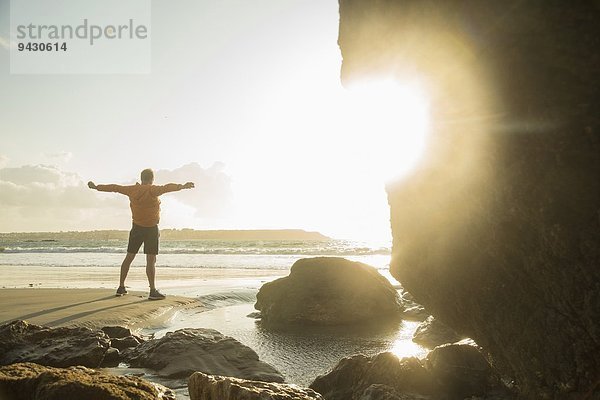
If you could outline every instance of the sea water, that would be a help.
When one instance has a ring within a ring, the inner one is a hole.
[[[355,261],[359,261],[373,266],[393,283],[398,284],[389,273],[389,265],[391,244],[387,242],[370,243],[345,240],[303,241],[275,240],[262,241],[252,240],[235,241],[205,240],[162,240],[156,267],[188,270],[186,276],[193,275],[193,269],[213,269],[244,270],[246,277],[251,278],[255,270],[257,279],[265,275],[265,270],[270,270],[275,274],[285,274],[298,259],[307,257],[326,256],[342,257]],[[28,241],[0,238],[0,266],[45,267],[43,272],[46,276],[50,273],[48,267],[58,267],[64,270],[70,267],[79,267],[78,270],[87,273],[101,274],[101,267],[119,267],[123,259],[127,246],[127,241],[118,239],[102,240],[34,240]],[[183,285],[171,284],[171,293],[189,296],[206,294],[207,287],[199,287],[196,291]],[[144,267],[145,259],[141,253],[133,262],[132,267]],[[218,283],[214,289],[219,290]]]
[[[210,328],[232,337],[256,351],[261,359],[273,366],[284,375],[286,382],[308,387],[316,377],[328,373],[343,358],[361,354],[367,356],[373,356],[383,352],[391,352],[400,357],[424,357],[428,351],[411,341],[419,322],[410,321],[397,321],[367,325],[332,327],[309,326],[278,328],[264,328],[259,320],[253,317],[254,308],[252,303],[241,303],[219,307],[208,311],[193,313],[193,311],[183,312],[173,318],[167,326],[157,330],[149,330],[144,333],[153,333],[155,337],[163,337],[167,332],[182,328]]]
[[[176,240],[163,240],[160,244],[160,265],[164,267],[206,268],[289,269],[294,261],[300,258],[315,256],[339,256],[374,263],[377,268],[386,268],[385,264],[389,261],[390,243],[386,242],[370,243],[344,240],[306,241],[271,240],[264,241]],[[78,240],[74,239],[55,241],[17,241],[9,239],[0,240],[0,265],[73,266],[85,266],[96,267],[120,265],[127,246],[127,241],[115,239],[107,240]]]

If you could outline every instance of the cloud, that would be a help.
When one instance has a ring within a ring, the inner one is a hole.
[[[112,193],[100,193],[89,189],[85,181],[76,173],[63,170],[59,167],[47,165],[26,165],[13,168],[0,168],[0,231],[45,231],[111,229],[127,229],[131,222],[129,202],[126,196]],[[205,220],[217,218],[225,213],[231,199],[230,178],[224,173],[222,164],[216,164],[205,170],[195,162],[173,170],[161,170],[156,172],[156,184],[162,184],[171,182],[180,183],[194,181],[198,189],[163,195],[163,213],[167,218],[162,218],[161,226],[168,227],[175,225],[190,227],[194,226],[194,219]],[[178,203],[184,206],[177,207]]]
[[[0,169],[0,231],[22,231],[69,230],[78,229],[86,224],[86,220],[98,214],[101,209],[112,209],[116,211],[122,205],[112,199],[103,199],[98,201],[94,192],[87,188],[82,179],[75,173],[63,171],[56,167],[45,165],[27,165],[22,167]]]
[[[97,193],[89,189],[78,174],[62,170],[58,167],[46,165],[28,165],[20,167],[0,169],[0,231],[50,231],[121,228],[126,227],[129,218],[127,200],[111,197],[100,198]]]
[[[3,168],[0,172],[0,182],[8,182],[17,185],[50,185],[56,188],[70,186],[74,186],[82,181],[76,174],[62,171],[57,167],[48,165],[27,165],[22,167],[12,168]]]
[[[206,169],[202,168],[199,164],[195,163],[188,164],[173,170],[159,170],[155,172],[155,184],[176,183],[184,183],[190,181],[195,183],[195,189],[178,192],[175,198],[179,202],[194,209],[195,217],[206,219],[213,219],[224,215],[230,210],[232,199],[231,178],[224,171],[224,164],[218,162]]]
[[[10,160],[7,156],[0,154],[0,169],[6,166]]]

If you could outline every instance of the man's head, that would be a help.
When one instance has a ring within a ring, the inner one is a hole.
[[[149,169],[144,169],[141,173],[141,183],[144,184],[152,184],[154,180],[154,174],[153,170],[148,168]]]

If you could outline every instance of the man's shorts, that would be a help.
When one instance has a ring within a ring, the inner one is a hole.
[[[144,245],[144,254],[157,255],[159,247],[159,237],[160,235],[158,226],[150,227],[144,227],[134,224],[133,225],[129,235],[129,240],[127,250],[128,253],[137,254],[143,242]]]

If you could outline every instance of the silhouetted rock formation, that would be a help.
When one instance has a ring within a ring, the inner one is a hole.
[[[120,350],[114,347],[109,347],[105,353],[103,360],[100,366],[103,367],[117,367],[121,361]]]
[[[96,371],[83,367],[71,367],[66,369],[47,367],[32,363],[19,363],[0,367],[0,399],[23,400],[81,400],[85,399],[104,400],[175,400],[175,393],[164,386],[152,383],[137,377],[117,376]]]
[[[450,344],[437,347],[430,352],[425,360],[425,367],[434,379],[437,385],[439,392],[451,399],[463,399],[473,396],[480,396],[484,395],[492,388],[494,381],[491,368],[489,364],[477,347],[465,344]]]
[[[115,338],[111,339],[111,347],[113,347],[121,351],[122,351],[128,348],[132,348],[138,346],[143,341],[140,341],[138,337],[134,336],[127,336],[129,337],[121,338]]]
[[[369,387],[374,384],[381,384],[386,385],[403,394],[407,393],[420,394],[432,394],[434,383],[432,377],[428,374],[423,365],[417,358],[408,358],[400,359],[392,353],[382,353],[376,356],[369,358],[363,355],[358,355],[343,359],[327,374],[316,378],[310,388],[322,394],[326,400],[358,400]]]
[[[387,385],[379,384],[373,384],[366,388],[358,400],[431,400],[431,396],[427,396],[415,394],[398,393],[395,389]]]
[[[326,375],[320,376],[309,387],[322,394],[326,400],[401,399],[405,400],[422,399],[450,400],[467,398],[471,396],[486,396],[496,385],[490,366],[477,348],[473,346],[453,344],[440,347],[433,350],[424,361],[414,358],[406,358],[400,359],[392,353],[383,353],[370,358],[360,355],[344,359]]]
[[[434,316],[430,316],[418,326],[413,336],[412,341],[428,348],[433,348],[440,345],[456,342],[464,338],[459,335],[449,327],[433,317]]]
[[[100,329],[108,336],[112,339],[120,339],[132,336],[132,331],[128,328],[123,327],[119,326],[106,326]]]
[[[403,308],[402,319],[408,320],[419,321],[425,321],[430,315],[428,311],[421,305],[415,302],[413,297],[408,292],[404,291],[401,296],[401,304]]]
[[[142,367],[154,369],[160,375],[168,377],[187,377],[197,371],[210,374],[231,376],[240,378],[270,382],[283,382],[283,377],[277,370],[268,364],[259,360],[258,355],[253,350],[234,339],[212,329],[197,329],[187,328],[167,333],[163,338],[149,340],[134,348],[123,351],[122,358],[133,367]]]
[[[553,0],[510,1],[439,0],[420,2],[397,0],[340,0],[340,45],[343,57],[342,78],[344,84],[370,76],[392,76],[400,80],[420,75],[431,95],[432,128],[426,157],[412,177],[387,187],[394,239],[391,272],[429,312],[460,333],[469,336],[490,353],[497,368],[515,379],[523,395],[532,399],[581,398],[587,394],[599,395],[600,359],[600,83],[600,7],[596,1],[568,2]]]
[[[196,371],[189,379],[188,387],[191,400],[270,400],[274,399],[281,400],[323,400],[322,396],[310,389],[302,388],[298,386],[278,383],[269,383],[212,375],[207,375]]]
[[[51,328],[30,324],[25,321],[15,321],[0,326],[0,365],[22,362],[33,362],[47,366],[64,367],[78,365],[94,368],[100,366],[110,345],[110,339],[101,331],[94,331],[88,328],[73,328],[67,327]]]
[[[119,326],[107,326],[100,329],[110,338],[110,346],[120,351],[122,351],[128,348],[136,347],[136,346],[145,341],[142,337],[132,334],[131,329]]]
[[[319,257],[307,259],[300,259],[294,263],[289,276],[264,284],[257,295],[256,309],[261,311],[262,322],[268,324],[300,324],[333,325],[358,324],[380,319],[399,318],[402,309],[396,289],[374,268],[365,264],[334,257]]]

